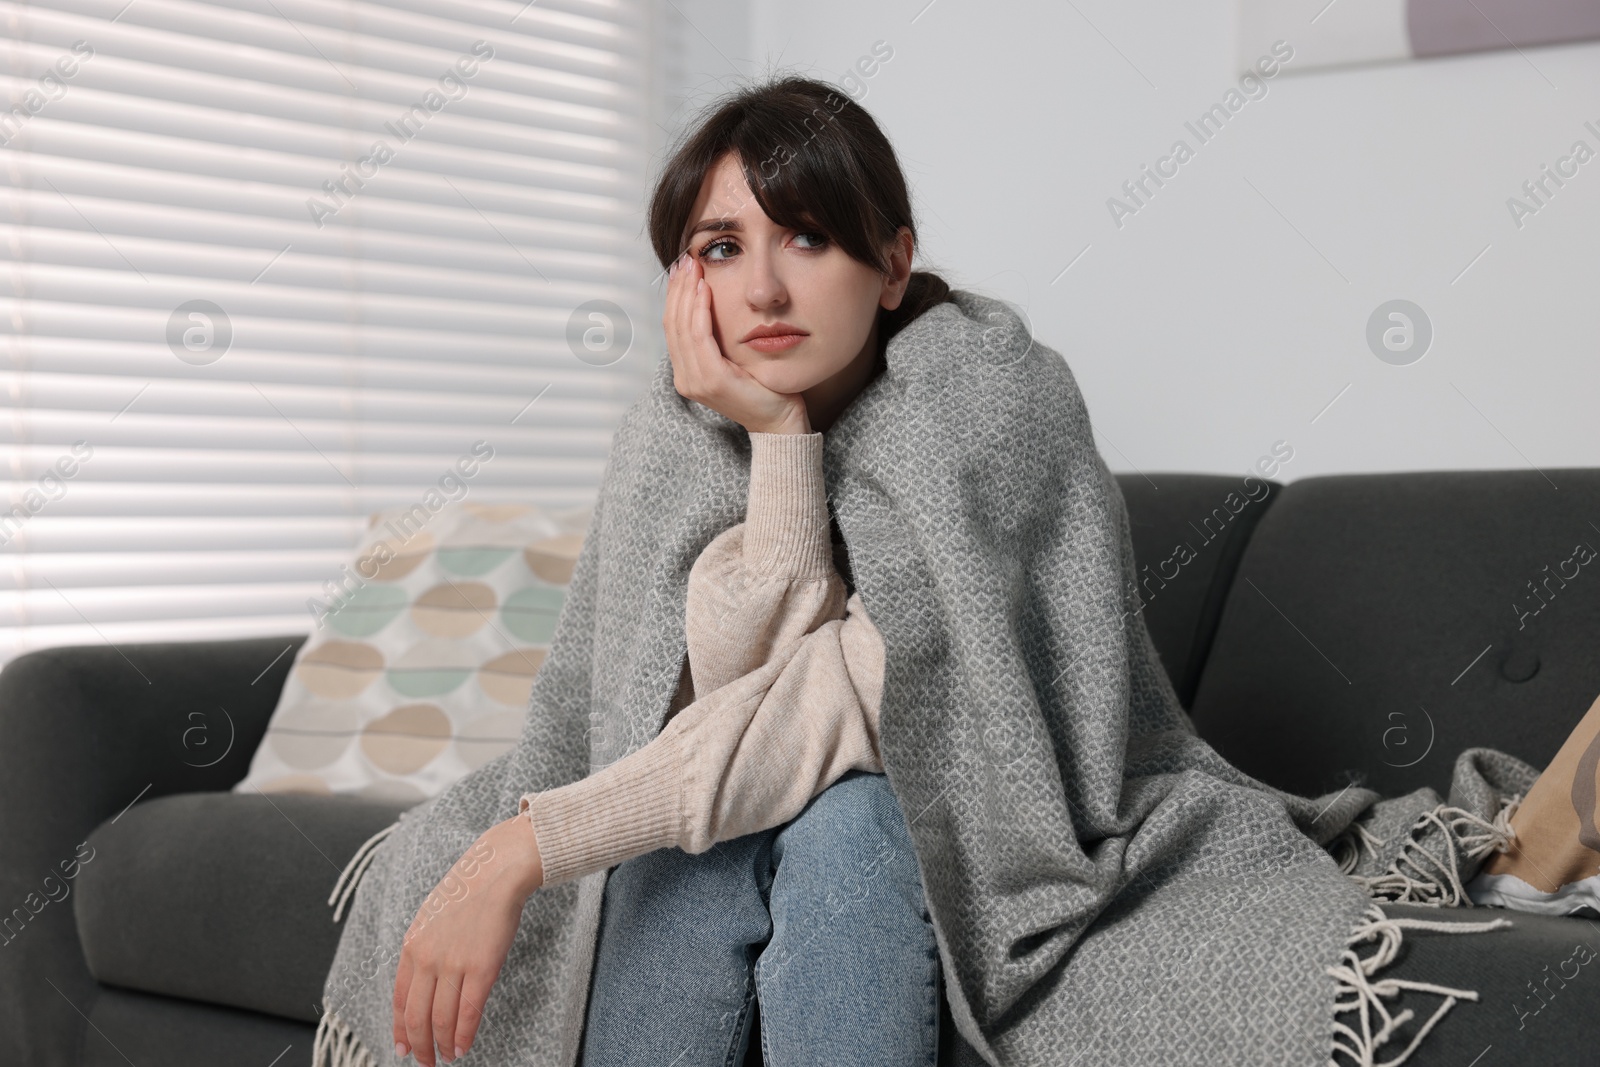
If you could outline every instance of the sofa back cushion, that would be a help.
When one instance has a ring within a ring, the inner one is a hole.
[[[1426,784],[1446,794],[1455,758],[1464,747],[1494,746],[1543,768],[1600,691],[1600,468],[1319,476],[1287,484],[1253,534],[1231,587],[1190,714],[1198,730],[1226,759],[1270,784],[1310,796],[1339,789],[1353,780],[1391,796]]]
[[[1223,601],[1246,543],[1281,485],[1256,477],[1152,472],[1116,475],[1127,506],[1146,624],[1167,672],[1185,708],[1191,704],[1198,676],[1214,635]]]

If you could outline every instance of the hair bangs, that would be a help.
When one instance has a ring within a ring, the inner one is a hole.
[[[902,227],[916,240],[916,228],[904,175],[886,137],[866,109],[831,85],[801,76],[786,76],[736,91],[713,103],[684,134],[659,177],[649,206],[647,225],[651,246],[664,268],[688,248],[688,230],[698,221],[691,216],[708,174],[729,152],[734,155],[758,207],[778,226],[823,234],[849,256],[882,272],[889,268],[889,247]],[[880,313],[886,338],[927,309],[948,299],[949,285],[935,273],[913,270],[900,306]]]

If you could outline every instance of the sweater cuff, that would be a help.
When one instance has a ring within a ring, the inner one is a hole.
[[[527,814],[533,826],[543,868],[542,888],[568,881],[612,866],[655,849],[679,844],[682,825],[684,754],[679,734],[672,731],[583,779],[555,788],[521,796],[518,814]]]
[[[771,576],[812,579],[826,578],[834,571],[823,465],[823,433],[802,434],[751,432],[752,450],[750,481],[743,545],[746,564],[754,571]]]

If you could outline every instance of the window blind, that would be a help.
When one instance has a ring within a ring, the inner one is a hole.
[[[614,427],[654,364],[644,304],[653,272],[641,234],[643,174],[652,149],[647,6],[627,0],[52,0],[48,9],[0,0],[5,36],[0,126],[3,360],[0,435],[9,492],[0,508],[0,661],[48,645],[311,633],[309,602],[340,574],[372,512],[440,497],[577,509],[592,503]]]

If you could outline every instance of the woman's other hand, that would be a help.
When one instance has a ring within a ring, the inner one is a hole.
[[[543,884],[543,869],[536,836],[527,815],[518,814],[491,827],[457,861],[424,902],[403,939],[393,998],[393,1032],[398,1056],[414,1052],[419,1063],[434,1067],[435,1045],[446,1063],[470,1049],[482,1017],[483,1006],[508,954],[527,898]]]
[[[675,388],[681,395],[710,407],[754,432],[811,433],[804,396],[774,392],[725,356],[714,335],[710,287],[704,280],[702,267],[692,254],[685,252],[670,269],[663,321],[669,356],[673,363]]]

